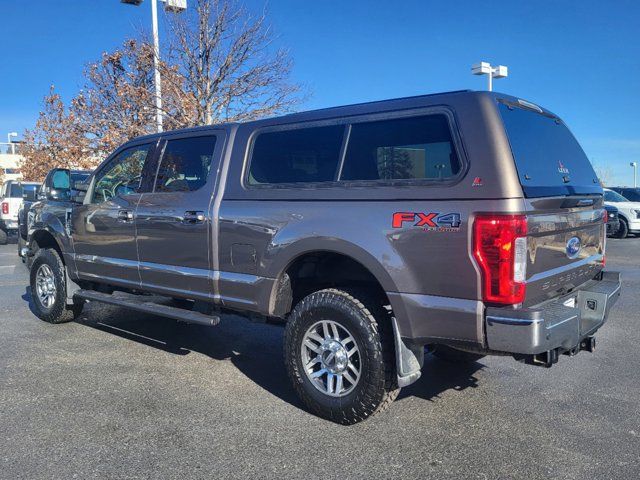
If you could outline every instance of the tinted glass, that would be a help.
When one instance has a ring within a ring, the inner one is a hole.
[[[206,136],[172,140],[168,141],[158,172],[155,189],[156,192],[182,192],[195,191],[204,186],[207,181],[211,167],[216,140],[216,136]]]
[[[335,181],[344,130],[344,126],[333,126],[305,128],[285,131],[271,132],[259,134],[254,142],[248,182],[252,185],[269,184],[322,182]]]
[[[28,201],[35,201],[40,187],[39,185],[23,185],[23,198]]]
[[[599,183],[596,175],[587,157],[577,141],[562,121],[529,109],[508,106],[501,103],[499,108],[509,140],[520,180],[527,196],[540,196],[585,191],[579,187],[590,189],[598,189]]]
[[[86,180],[90,175],[90,173],[82,172],[83,173],[76,172],[72,172],[71,175],[71,181],[73,186],[76,182],[82,182]]]
[[[97,174],[92,203],[99,203],[107,201],[116,196],[131,194],[139,191],[144,165],[151,147],[150,145],[144,145],[129,148],[123,151],[106,166],[102,171]]]
[[[413,179],[443,180],[456,175],[460,170],[461,166],[454,147],[448,121],[445,115],[434,115],[356,124],[352,125],[341,180],[390,180]]]
[[[9,185],[7,197],[12,198],[22,198],[22,192],[23,194],[22,186],[19,184],[13,183]]]
[[[619,194],[613,191],[608,190],[604,190],[604,195],[605,201],[618,203],[619,202],[628,202],[627,198],[626,198]]]

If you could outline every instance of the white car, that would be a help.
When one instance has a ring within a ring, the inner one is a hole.
[[[33,182],[6,181],[1,187],[0,192],[0,244],[6,244],[8,236],[18,231],[18,212],[23,201],[23,193],[24,189],[32,189],[37,190],[40,184]]]
[[[619,238],[625,238],[629,233],[638,234],[640,233],[640,202],[632,202],[615,191],[604,188],[604,196],[605,204],[617,207],[619,211],[620,224],[620,228],[615,236]]]

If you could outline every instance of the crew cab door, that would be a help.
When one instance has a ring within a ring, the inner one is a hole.
[[[156,141],[125,147],[115,152],[111,159],[104,163],[95,174],[83,205],[76,206],[72,212],[72,238],[74,246],[74,253],[78,275],[82,279],[123,286],[137,287],[140,281],[136,243],[135,220],[136,209],[143,191],[149,189]]]
[[[224,145],[224,133],[210,130],[205,132],[165,136],[160,149],[161,153],[158,163],[157,173],[152,191],[141,196],[138,206],[136,223],[141,282],[144,289],[171,296],[202,300],[212,300],[214,296],[213,290],[212,201],[216,188],[221,153]]]

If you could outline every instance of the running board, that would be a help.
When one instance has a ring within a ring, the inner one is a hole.
[[[188,323],[210,326],[215,326],[219,324],[220,320],[219,316],[208,315],[195,311],[173,307],[143,300],[146,297],[137,298],[133,295],[128,295],[127,297],[87,290],[78,290],[73,297],[89,301],[99,302],[122,307],[138,311],[157,315],[174,319]]]

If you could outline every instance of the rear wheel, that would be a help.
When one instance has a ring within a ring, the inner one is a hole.
[[[36,315],[42,320],[56,324],[70,321],[81,314],[83,304],[79,303],[68,306],[66,302],[66,282],[65,267],[58,253],[52,249],[40,249],[34,259],[30,273],[31,294]]]
[[[289,376],[298,395],[312,412],[324,418],[343,424],[354,424],[387,408],[399,394],[389,314],[381,306],[341,290],[327,289],[310,294],[300,301],[291,314],[285,332],[285,363]]]
[[[432,354],[442,360],[452,363],[473,363],[485,357],[485,355],[468,352],[443,345],[437,345],[431,349]]]
[[[0,229],[0,245],[6,245],[8,241],[8,237],[6,232],[4,230]]]
[[[620,221],[620,225],[618,231],[613,235],[617,238],[623,239],[627,237],[629,232],[629,229],[627,221],[623,218],[621,216]]]

